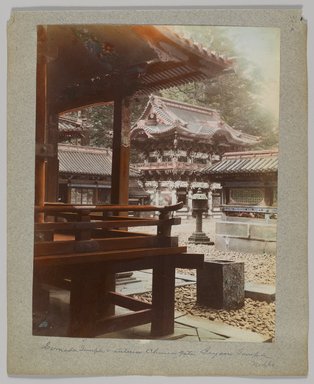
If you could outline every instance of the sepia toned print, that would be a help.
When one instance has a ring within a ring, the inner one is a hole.
[[[107,25],[41,25],[37,27],[35,223],[33,294],[33,335],[94,338],[159,339],[178,341],[223,341],[267,342],[275,340],[275,261],[276,253],[279,95],[279,30],[275,28],[245,28],[193,26]]]

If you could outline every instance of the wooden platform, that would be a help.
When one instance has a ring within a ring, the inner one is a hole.
[[[35,307],[43,284],[50,284],[70,290],[70,319],[67,335],[73,337],[94,337],[98,335],[148,323],[151,323],[151,335],[163,337],[174,332],[174,306],[175,268],[196,268],[202,266],[204,256],[197,254],[186,254],[186,247],[178,247],[178,239],[171,236],[171,225],[180,223],[180,219],[172,218],[172,212],[181,208],[181,203],[171,207],[139,206],[80,206],[53,204],[47,204],[43,207],[36,207],[36,212],[44,213],[46,221],[35,224],[34,269],[34,303]],[[152,305],[115,293],[115,273],[143,269],[153,269],[152,298]],[[122,216],[122,212],[135,211],[150,211],[159,214],[153,219],[128,217],[126,213]],[[131,232],[128,227],[156,225],[156,235]],[[115,305],[129,309],[131,313],[115,315]]]

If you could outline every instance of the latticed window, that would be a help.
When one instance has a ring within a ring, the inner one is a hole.
[[[71,188],[71,203],[74,204],[93,204],[94,202],[94,190],[90,188]]]
[[[231,203],[241,204],[256,205],[260,204],[263,200],[264,196],[263,191],[258,189],[253,189],[237,188],[235,189],[231,189],[230,192],[230,197]]]

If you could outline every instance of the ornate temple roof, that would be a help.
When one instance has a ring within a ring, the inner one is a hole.
[[[278,170],[278,150],[265,150],[261,151],[233,152],[225,153],[222,158],[221,161],[203,169],[202,173],[204,173],[213,176],[226,175],[247,174],[276,173]]]
[[[89,126],[86,121],[79,119],[72,118],[63,116],[59,116],[58,123],[58,132],[59,140],[61,141],[69,137],[80,137],[84,136],[84,134],[89,127]]]
[[[112,153],[110,149],[101,148],[84,146],[79,146],[67,144],[58,144],[59,173],[67,173],[77,175],[81,174],[82,175],[107,176],[111,176],[112,158]],[[130,177],[139,177],[139,171],[130,166]]]
[[[246,134],[233,128],[223,121],[218,111],[215,110],[164,98],[159,96],[151,95],[143,114],[131,130],[131,139],[144,140],[148,138],[159,140],[162,136],[166,136],[175,132],[179,135],[187,137],[203,139],[208,140],[224,138],[227,143],[242,146],[255,144],[259,141],[258,137]]]

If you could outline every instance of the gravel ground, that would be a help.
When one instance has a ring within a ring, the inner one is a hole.
[[[245,299],[245,304],[243,308],[229,311],[223,310],[215,310],[205,307],[196,304],[196,285],[189,285],[176,288],[176,309],[181,312],[208,319],[221,322],[244,329],[248,329],[252,331],[269,337],[274,338],[275,334],[275,303],[269,303]],[[179,236],[179,245],[188,245],[188,252],[201,253],[205,255],[205,260],[221,259],[239,261],[244,262],[245,276],[245,281],[263,284],[275,285],[276,271],[276,261],[274,255],[267,254],[261,255],[228,251],[222,251],[216,250],[215,246],[188,244],[188,238],[194,230],[195,222],[192,218],[191,220],[182,220],[182,224],[174,227],[172,232],[174,236]],[[203,223],[203,231],[214,241],[214,226],[215,224],[213,219],[205,219]],[[151,293],[149,292],[142,295],[136,295],[134,296],[148,302],[151,302]],[[195,270],[181,269],[177,271],[184,274],[195,274]]]
[[[205,260],[228,260],[244,262],[245,277],[245,281],[263,284],[275,285],[275,280],[276,276],[275,271],[276,263],[275,256],[268,254],[260,255],[230,251],[229,252],[216,250],[214,246],[194,245],[188,245],[188,252],[203,253],[205,256]],[[195,270],[181,270],[180,273],[195,274]]]

